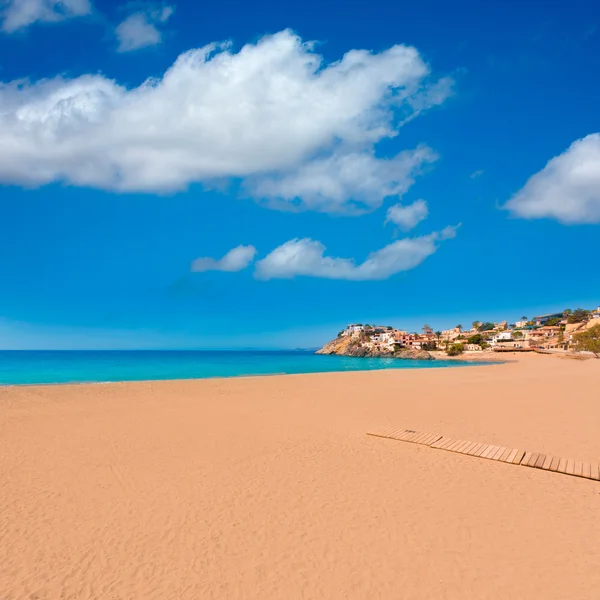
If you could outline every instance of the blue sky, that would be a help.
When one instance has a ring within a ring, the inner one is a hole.
[[[492,320],[599,303],[600,173],[600,7],[597,2],[307,2],[133,3],[92,0],[5,0],[1,15],[0,52],[0,348],[174,348],[313,347],[327,340],[348,322],[381,322],[412,330],[426,322],[440,329],[479,319]]]

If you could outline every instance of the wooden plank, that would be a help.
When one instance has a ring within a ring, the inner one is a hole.
[[[590,479],[591,477],[591,464],[584,461],[582,469],[582,477]]]
[[[507,450],[506,447],[500,446],[498,450],[491,456],[490,455],[491,460],[499,460],[500,458],[504,453]]]
[[[427,435],[426,433],[419,433],[419,434],[415,436],[412,440],[413,443],[419,443],[428,436]]]
[[[489,445],[481,442],[470,454],[473,456],[477,457],[479,454],[481,452]]]
[[[550,466],[554,457],[550,455],[546,455],[546,458],[540,468],[546,470],[550,470]]]
[[[566,472],[567,459],[563,458],[561,458],[559,462],[559,466],[558,467],[557,472],[565,474]]]
[[[490,445],[486,451],[481,454],[481,458],[485,458],[488,459],[497,451],[499,447],[496,445]]]
[[[465,451],[470,445],[471,447],[472,442],[468,441],[464,441],[456,450],[456,452],[461,453],[465,453]]]
[[[437,434],[428,434],[428,436],[421,442],[423,445],[427,445],[427,446],[434,441],[436,441],[440,437],[442,437]]]
[[[482,444],[478,442],[477,442],[467,450],[466,454],[473,456],[474,456],[478,449],[479,450],[481,448]]]
[[[558,468],[560,460],[558,457],[553,457],[549,470],[554,472],[558,471]]]
[[[508,457],[513,450],[514,449],[509,448],[505,448],[504,450],[498,459],[498,460],[502,462],[506,462]]]
[[[455,443],[450,445],[447,449],[449,451],[455,452],[458,447],[463,444],[463,440],[457,440]]]
[[[515,464],[520,465],[523,458],[525,454],[525,451],[523,450],[518,449],[514,459],[513,458],[512,464]]]
[[[465,454],[470,455],[472,455],[476,449],[480,446],[480,443],[478,442],[474,442],[474,443],[468,446],[465,450]]]
[[[429,433],[425,433],[427,434],[424,434],[419,443],[425,445],[427,445],[430,440],[432,439],[433,435],[434,434]]]
[[[532,456],[532,453],[530,452],[525,452],[520,463],[521,465],[526,466],[528,465],[528,463]]]
[[[481,448],[473,455],[479,457],[480,457],[485,453],[490,450],[491,445],[489,444],[483,444]]]
[[[545,461],[546,457],[546,455],[540,454],[537,459],[533,466],[536,468],[541,468]]]
[[[431,444],[431,447],[440,449],[443,443],[444,444],[447,439],[449,439],[443,436],[436,442]]]
[[[415,438],[419,436],[419,432],[410,432],[410,434],[406,439],[407,442],[413,442]]]
[[[490,448],[480,456],[483,458],[490,459],[497,451],[500,448],[496,445],[490,445]]]
[[[576,476],[580,477],[582,474],[582,461],[580,461],[576,460],[574,466],[574,470],[573,474]]]
[[[574,463],[575,461],[571,459],[567,459],[567,461],[565,473],[569,475],[573,475],[574,473]]]
[[[512,449],[508,455],[506,459],[506,462],[510,463],[514,463],[513,462],[518,452],[518,449]]]
[[[446,438],[445,440],[440,446],[441,449],[446,449],[456,441],[454,438]]]
[[[435,435],[433,439],[427,444],[430,446],[431,446],[435,443],[436,443],[440,440],[441,440],[443,436],[439,435]]]
[[[596,464],[592,463],[591,466],[591,479],[598,481],[600,481],[600,464]]]

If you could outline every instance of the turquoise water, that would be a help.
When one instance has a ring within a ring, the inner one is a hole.
[[[469,363],[441,360],[423,361],[314,355],[313,351],[0,351],[0,384],[29,384],[54,383],[187,379],[276,374],[289,374],[388,369],[415,369],[464,366]]]

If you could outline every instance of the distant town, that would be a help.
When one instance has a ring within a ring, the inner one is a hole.
[[[598,346],[600,335],[600,306],[591,310],[581,308],[531,317],[524,316],[513,324],[506,321],[496,322],[473,321],[469,328],[459,324],[453,328],[441,331],[437,331],[428,324],[424,324],[421,332],[410,333],[389,325],[351,324],[338,334],[338,339],[349,336],[361,341],[361,345],[371,349],[376,352],[392,352],[400,348],[431,351],[444,351],[450,356],[470,352],[495,351],[534,351],[583,352],[598,354]]]

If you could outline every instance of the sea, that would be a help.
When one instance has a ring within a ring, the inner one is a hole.
[[[470,363],[457,361],[434,360],[430,361],[377,358],[363,358],[315,355],[313,350],[291,350],[269,351],[247,350],[223,351],[175,351],[149,351],[0,351],[0,385],[55,384],[67,383],[216,378],[284,374],[292,374],[399,369],[456,368]]]

